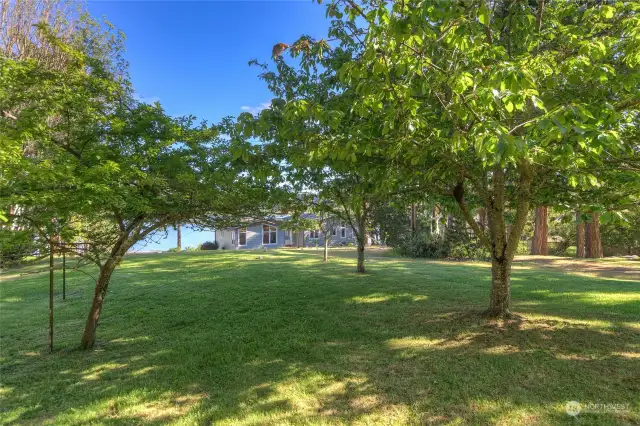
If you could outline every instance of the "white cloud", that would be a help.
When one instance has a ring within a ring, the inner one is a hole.
[[[271,108],[271,103],[270,101],[268,102],[264,102],[262,103],[258,106],[253,107],[249,106],[241,106],[241,110],[252,114],[255,115],[259,114],[262,110]]]

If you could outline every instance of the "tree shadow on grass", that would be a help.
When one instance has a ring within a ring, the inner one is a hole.
[[[637,333],[622,324],[637,321],[632,301],[608,324],[579,324],[572,317],[603,318],[612,306],[599,307],[578,296],[558,304],[544,292],[552,288],[580,294],[578,283],[540,279],[515,273],[514,299],[538,317],[505,323],[489,323],[471,312],[482,310],[488,291],[487,270],[476,273],[470,268],[429,265],[416,268],[401,262],[373,264],[365,277],[353,273],[349,261],[324,265],[316,260],[267,254],[262,262],[245,255],[242,262],[214,263],[206,256],[191,259],[186,270],[180,261],[167,261],[138,272],[127,264],[114,278],[99,331],[99,346],[90,354],[66,348],[50,355],[43,353],[36,340],[12,341],[2,366],[5,422],[100,423],[163,423],[182,418],[189,424],[234,423],[260,424],[357,422],[414,424],[460,422],[482,424],[501,422],[546,424],[572,421],[562,410],[566,400],[599,403],[632,403],[640,390],[636,356],[640,343]],[[60,312],[58,323],[63,332],[75,335],[61,341],[60,347],[73,348],[89,295],[84,294]],[[637,404],[630,412],[584,414],[582,424],[631,423],[639,421]],[[611,294],[627,292],[626,286],[592,279],[581,293],[598,292]],[[19,325],[11,323],[7,334],[18,335]],[[5,324],[20,317],[13,311]],[[37,325],[26,321],[29,333]],[[546,317],[565,316],[567,321]]]

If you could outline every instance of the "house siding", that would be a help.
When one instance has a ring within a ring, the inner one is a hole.
[[[330,246],[337,246],[351,243],[355,244],[356,242],[355,235],[352,228],[347,224],[345,224],[345,237],[342,237],[341,230],[339,226],[336,231],[336,235],[331,235],[329,243]],[[323,246],[325,238],[322,232],[320,232],[319,238],[315,239],[310,238],[311,230],[305,230],[304,233],[305,245],[312,246],[314,245]]]
[[[248,249],[275,248],[293,244],[299,239],[297,230],[290,231],[290,238],[285,241],[285,231],[281,226],[277,226],[277,242],[274,244],[263,244],[263,223],[247,225],[247,238],[246,245],[242,246],[238,245],[238,228],[228,228],[219,231],[218,241],[222,249],[229,249],[233,250],[240,249]],[[341,230],[339,226],[335,236],[332,235],[329,242],[330,246],[338,246],[356,242],[355,235],[352,228],[347,224],[345,224],[345,237],[342,237]],[[318,239],[314,239],[310,238],[310,230],[303,230],[303,246],[324,246],[324,236],[321,231]]]
[[[246,245],[240,246],[238,243],[238,230],[241,228],[228,228],[220,231],[220,237],[218,241],[222,249],[228,249],[232,250],[241,249],[258,249],[263,247],[268,248],[274,248],[283,246],[285,244],[284,237],[284,230],[277,226],[277,242],[274,244],[263,244],[263,223],[247,225],[247,232]]]
[[[216,239],[221,249],[234,249],[232,241],[232,232],[235,230],[229,229],[225,229],[221,230],[217,230],[216,235]]]
[[[247,226],[247,245],[238,247],[241,249],[254,249],[262,247],[262,224],[255,224],[253,225]]]

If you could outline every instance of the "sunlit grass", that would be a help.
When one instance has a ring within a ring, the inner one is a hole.
[[[629,404],[625,410],[581,413],[579,424],[640,424],[640,285],[637,281],[574,276],[528,265],[516,267],[513,278],[514,309],[523,319],[509,322],[487,322],[478,314],[488,304],[489,272],[486,263],[432,262],[377,257],[367,260],[368,275],[354,274],[355,259],[344,249],[325,266],[318,251],[283,250],[266,252],[200,252],[129,256],[114,275],[98,332],[98,343],[91,353],[76,350],[94,286],[89,275],[79,272],[68,273],[67,301],[61,301],[60,273],[57,275],[55,353],[47,353],[48,274],[4,274],[0,289],[0,422],[22,424],[214,424],[218,425],[311,424],[575,424],[563,409],[568,400],[587,404]]]

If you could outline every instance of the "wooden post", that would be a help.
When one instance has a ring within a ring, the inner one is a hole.
[[[63,288],[62,286],[63,292],[63,300],[67,299],[66,298],[66,254],[63,250],[63,266],[62,264],[63,270]]]
[[[49,265],[50,269],[49,278],[49,338],[49,347],[51,353],[53,350],[53,321],[54,287],[54,245],[52,241],[50,244],[50,248]]]

